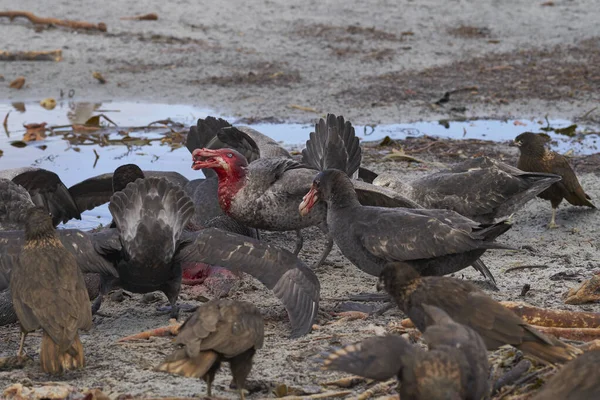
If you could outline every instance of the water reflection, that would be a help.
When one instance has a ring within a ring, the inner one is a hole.
[[[203,176],[190,168],[190,156],[183,143],[188,126],[195,123],[198,118],[214,115],[213,111],[187,105],[174,105],[120,102],[82,102],[58,101],[54,109],[46,110],[38,103],[0,103],[0,120],[10,111],[5,127],[5,135],[0,134],[0,150],[4,151],[0,159],[0,169],[20,167],[33,165],[51,170],[59,174],[67,187],[91,176],[112,171],[121,164],[133,162],[148,170],[176,170],[191,179]],[[406,124],[356,126],[357,135],[366,140],[380,140],[387,136],[396,139],[425,135],[459,139],[511,140],[520,133],[527,131],[538,132],[548,125],[553,128],[564,128],[572,125],[570,120],[537,120],[499,121],[488,120],[464,121],[421,122]],[[251,126],[292,148],[302,148],[313,128],[313,124],[280,124],[258,123]],[[583,134],[591,132],[593,127],[577,126],[577,135],[573,138],[559,135],[552,131],[548,132],[555,141],[553,148],[563,153],[571,149],[576,154],[588,154],[597,152],[597,134]],[[108,211],[105,207],[85,214],[85,222],[76,222],[75,226],[88,228],[110,220]],[[91,118],[102,114],[109,119],[100,118],[95,126],[83,126]],[[54,127],[51,131],[31,124],[47,123],[45,128]],[[179,124],[163,125],[169,119]],[[231,121],[236,119],[226,116],[221,116]],[[20,148],[10,145],[19,143]],[[148,126],[155,121],[162,122]]]

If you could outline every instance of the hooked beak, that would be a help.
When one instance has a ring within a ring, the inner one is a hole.
[[[509,146],[513,146],[520,147],[522,145],[522,141],[518,140],[514,140],[513,142],[509,144]]]
[[[318,202],[319,198],[316,186],[313,184],[309,192],[304,196],[302,201],[299,206],[299,211],[302,216],[306,216],[311,210],[317,202]]]
[[[204,149],[197,149],[192,152],[192,156],[193,160],[192,169],[196,170],[208,168],[222,168],[228,170],[229,168],[228,164],[224,161],[219,152],[215,150],[208,149],[202,148]]]
[[[385,287],[384,283],[382,279],[379,279],[376,285],[376,288],[378,292],[382,291],[386,288]]]

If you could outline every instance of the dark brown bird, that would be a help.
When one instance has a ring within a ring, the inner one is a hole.
[[[83,347],[78,334],[79,329],[88,330],[92,324],[91,306],[86,288],[83,274],[78,267],[75,257],[65,249],[54,229],[51,215],[42,208],[33,208],[29,211],[25,225],[25,242],[19,258],[18,265],[12,270],[10,288],[14,308],[22,329],[21,341],[18,355],[22,357],[25,338],[28,333],[37,329],[43,330],[40,354],[41,367],[44,372],[52,374],[59,374],[67,370],[85,367]]]
[[[596,350],[587,352],[571,362],[565,365],[556,375],[552,377],[531,400],[581,400],[600,399],[600,367],[600,351]]]
[[[351,180],[340,170],[328,169],[318,174],[314,179],[310,190],[304,197],[299,209],[301,215],[307,215],[319,204],[326,203],[326,214],[327,228],[343,255],[364,272],[378,277],[386,263],[392,261],[406,261],[424,275],[443,275],[459,271],[472,264],[486,275],[492,275],[478,258],[488,249],[506,249],[510,247],[494,242],[495,238],[508,230],[511,226],[503,221],[493,225],[482,225],[451,210],[400,208],[386,208],[361,205]]]
[[[382,270],[377,287],[383,289],[393,297],[402,311],[407,314],[418,329],[423,332],[432,322],[423,309],[424,304],[436,306],[443,310],[458,323],[469,326],[481,336],[488,350],[494,350],[503,345],[509,344],[545,362],[556,363],[569,361],[578,355],[581,351],[554,338],[545,335],[526,323],[522,319],[467,281],[446,277],[421,277],[416,270],[404,263],[390,263]]]
[[[436,307],[424,305],[424,309],[434,322],[424,333],[424,337],[429,346],[429,352],[423,351],[420,347],[412,345],[402,337],[393,335],[380,337],[372,337],[360,342],[345,347],[327,355],[323,362],[322,369],[338,370],[366,377],[372,379],[384,381],[394,376],[398,377],[400,398],[406,400],[468,399],[479,400],[485,397],[489,392],[488,372],[489,368],[486,348],[481,338],[474,330],[455,322],[443,311]]]
[[[241,399],[245,399],[243,391],[246,379],[252,369],[252,360],[256,350],[262,348],[264,336],[264,322],[259,310],[251,303],[223,299],[211,301],[198,308],[196,312],[186,320],[181,327],[175,342],[178,347],[174,352],[167,357],[157,370],[190,377],[202,378],[207,384],[207,395],[211,397],[211,388],[215,375],[223,361],[228,362],[232,372],[233,380],[239,391]]]
[[[555,174],[561,176],[561,181],[555,183],[537,196],[550,201],[552,206],[552,216],[549,224],[549,228],[556,228],[557,225],[555,221],[556,211],[561,202],[565,199],[572,205],[596,208],[592,202],[590,196],[585,193],[578,180],[566,157],[546,148],[545,144],[548,140],[546,135],[529,132],[525,132],[517,136],[514,141],[515,145],[519,147],[520,151],[520,156],[517,166],[521,170],[533,172],[542,172]]]

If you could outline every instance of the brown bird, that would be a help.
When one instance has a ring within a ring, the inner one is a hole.
[[[328,370],[339,370],[372,379],[383,381],[394,376],[398,377],[400,398],[406,400],[467,399],[480,400],[489,393],[488,373],[489,367],[485,345],[480,337],[474,330],[455,322],[443,311],[435,306],[423,305],[424,310],[434,322],[424,331],[424,337],[429,346],[429,351],[425,352],[419,347],[411,344],[400,336],[371,337],[361,342],[346,346],[325,356],[321,369]]]
[[[245,399],[243,391],[246,379],[252,369],[252,360],[256,350],[262,348],[264,336],[264,322],[259,310],[253,304],[225,299],[211,301],[200,307],[184,323],[181,327],[175,342],[178,347],[174,352],[167,357],[157,370],[181,375],[188,377],[195,377],[204,379],[207,384],[207,395],[211,397],[211,388],[215,375],[223,361],[229,362],[234,381],[239,391],[241,399]]]
[[[526,323],[513,312],[494,300],[469,282],[448,277],[422,277],[409,265],[400,262],[387,264],[380,276],[377,286],[379,290],[384,289],[393,297],[401,310],[408,315],[417,328],[423,332],[432,323],[422,306],[427,304],[439,307],[458,323],[469,326],[481,336],[488,350],[494,350],[503,345],[509,344],[545,362],[560,363],[568,361],[580,354],[581,350],[545,335]]]
[[[596,208],[592,202],[590,196],[585,193],[578,180],[566,157],[546,148],[545,144],[548,140],[547,136],[543,134],[537,134],[530,132],[526,132],[517,136],[514,141],[515,145],[519,147],[520,151],[520,157],[518,161],[517,167],[523,171],[551,173],[561,176],[561,181],[554,183],[550,187],[539,194],[538,197],[550,201],[552,206],[552,216],[549,224],[549,228],[555,228],[558,226],[555,221],[556,211],[561,202],[565,199],[572,205]]]
[[[565,365],[556,375],[552,377],[531,400],[581,400],[600,399],[600,370],[598,367],[600,364],[600,350],[596,350],[587,352],[571,362]]]
[[[42,208],[32,208],[28,213],[25,223],[25,242],[19,257],[18,265],[12,270],[10,287],[12,300],[22,331],[18,356],[22,357],[25,338],[28,333],[37,329],[43,330],[40,354],[42,371],[52,374],[59,374],[67,370],[85,367],[83,347],[78,334],[79,329],[88,330],[92,324],[91,307],[83,275],[77,264],[75,257],[64,248],[53,226],[52,216]]]

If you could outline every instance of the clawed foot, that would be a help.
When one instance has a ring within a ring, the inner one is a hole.
[[[547,225],[548,229],[555,229],[559,227],[560,226],[555,223],[555,222],[551,222]]]
[[[0,371],[6,371],[23,368],[28,362],[32,360],[25,352],[22,356],[16,356],[4,357],[0,358]]]

